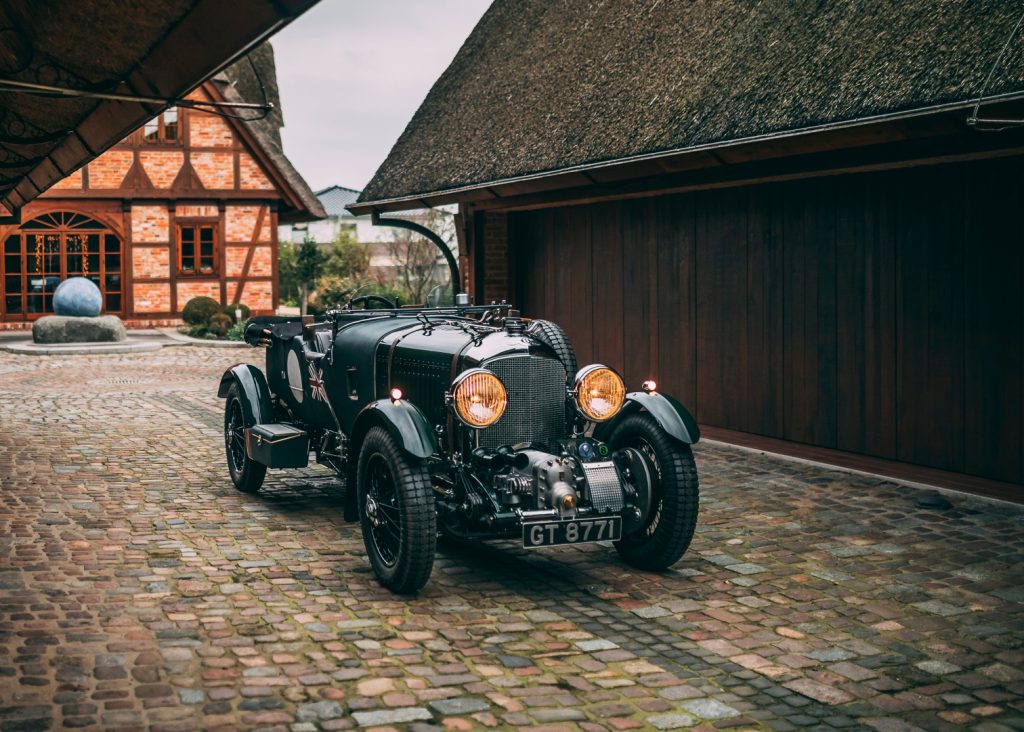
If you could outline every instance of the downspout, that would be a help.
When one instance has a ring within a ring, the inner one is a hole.
[[[393,218],[381,218],[379,212],[375,210],[371,214],[371,221],[374,226],[387,226],[406,229],[417,233],[431,241],[443,254],[449,268],[452,283],[453,299],[461,293],[459,272],[457,261],[447,245],[439,235],[422,225],[409,220]]]

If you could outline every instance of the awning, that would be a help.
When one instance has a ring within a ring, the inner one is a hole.
[[[20,208],[65,176],[92,160],[150,118],[313,6],[317,0],[148,0],[144,3],[126,3],[120,0],[9,0],[0,5],[0,221],[17,221]],[[144,97],[153,101],[143,102],[37,93],[44,87],[130,98]]]

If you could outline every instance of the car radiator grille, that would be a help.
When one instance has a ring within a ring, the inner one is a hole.
[[[508,397],[508,405],[501,419],[493,426],[482,430],[480,434],[480,445],[486,447],[496,447],[527,442],[549,443],[565,437],[566,372],[561,362],[550,358],[534,356],[513,356],[493,360],[481,365],[496,374],[505,386]]]
[[[590,491],[592,504],[599,513],[611,512],[620,513],[624,505],[624,498],[617,471],[612,460],[593,463],[584,463],[583,468]]]

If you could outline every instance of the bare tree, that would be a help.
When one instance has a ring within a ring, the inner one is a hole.
[[[396,228],[393,239],[386,245],[391,263],[390,271],[383,271],[378,274],[378,280],[383,285],[390,285],[404,292],[411,303],[420,304],[425,302],[430,291],[437,285],[448,285],[449,276],[443,255],[431,241],[409,230]],[[424,225],[438,234],[457,258],[457,248],[454,215],[450,212],[439,209],[432,209],[426,215]]]

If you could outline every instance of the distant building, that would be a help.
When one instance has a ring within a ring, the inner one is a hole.
[[[369,215],[355,216],[344,207],[357,201],[361,191],[337,185],[332,185],[314,193],[327,215],[322,220],[287,223],[279,225],[278,238],[281,242],[301,243],[308,237],[320,244],[328,245],[335,241],[340,233],[348,232],[354,235],[356,240],[369,248],[371,273],[387,278],[389,271],[393,272],[396,264],[389,248],[397,230],[386,226],[374,226]],[[420,222],[425,219],[425,210],[407,210],[388,215]]]
[[[390,237],[388,231],[372,225],[369,216],[355,216],[345,209],[346,205],[354,202],[361,191],[336,185],[332,185],[315,193],[326,213],[326,218],[318,221],[283,224],[279,226],[279,242],[301,243],[307,236],[322,244],[332,243],[341,231],[348,231],[356,236],[357,241],[367,243]]]
[[[390,242],[393,238],[395,230],[390,227],[373,226],[370,215],[355,216],[345,207],[356,202],[362,191],[332,184],[314,194],[320,202],[326,214],[326,218],[320,220],[283,223],[279,226],[279,241],[284,242],[301,243],[307,236],[322,244],[332,243],[343,230],[353,233],[359,242],[368,244],[376,242]],[[388,216],[415,220],[423,220],[426,210],[408,210],[393,213]]]
[[[197,295],[211,296],[223,304],[245,303],[258,313],[272,313],[277,305],[277,227],[279,220],[308,221],[324,215],[319,201],[282,152],[279,132],[281,124],[272,48],[266,43],[246,58],[197,88],[187,98],[205,101],[262,101],[264,91],[276,110],[262,120],[245,121],[196,109],[169,108],[87,165],[66,177],[22,209],[20,223],[1,226],[0,327],[22,327],[53,310],[52,295],[60,281],[73,276],[87,276],[102,289],[105,313],[120,315],[138,326],[176,322],[186,302]]]

